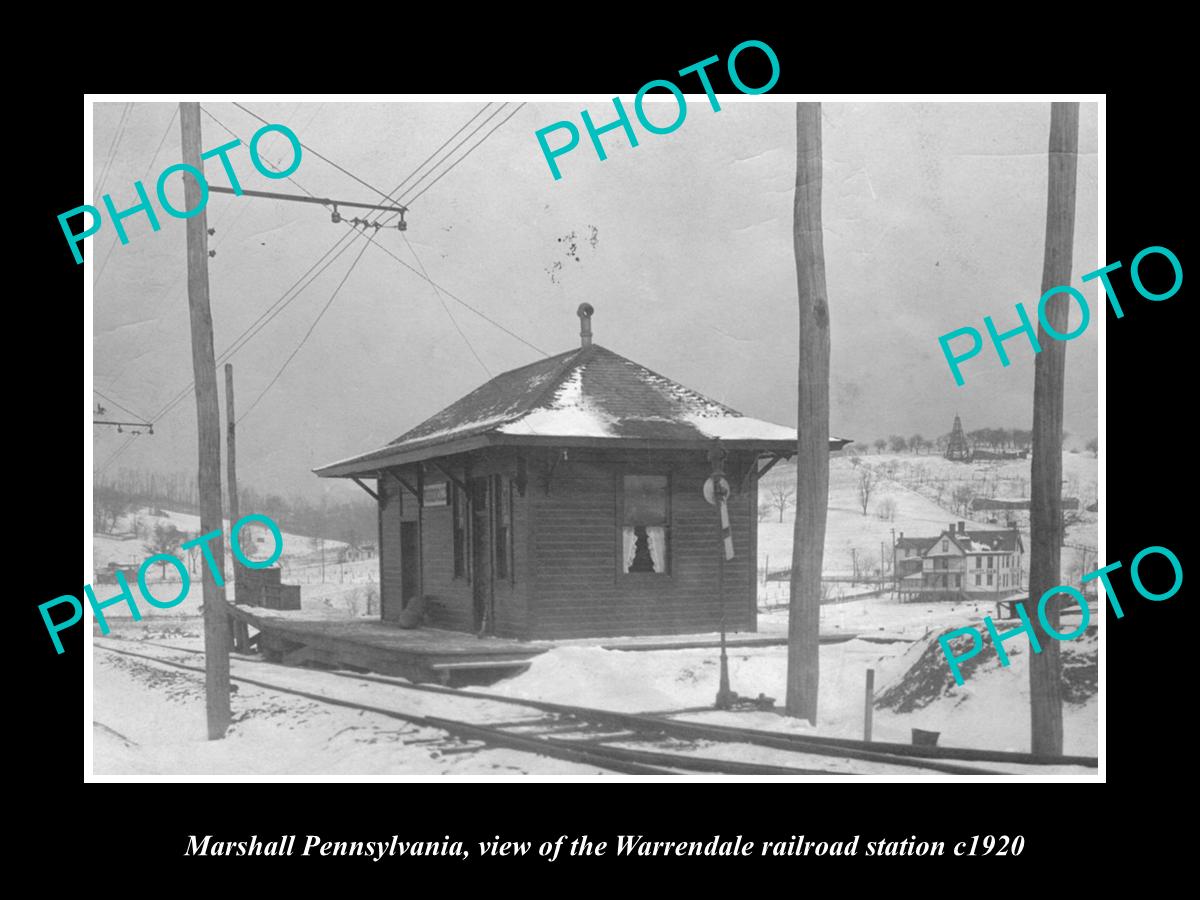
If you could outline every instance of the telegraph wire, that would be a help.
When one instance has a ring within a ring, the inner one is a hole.
[[[275,301],[220,354],[214,360],[218,364],[227,360],[240,349],[288,305],[292,302],[346,250],[353,241],[347,243],[330,259],[326,260],[338,245],[342,243],[352,232],[344,232],[332,246]],[[188,397],[194,383],[189,381],[160,411],[154,419],[160,419],[175,408],[178,404]],[[296,287],[313,273],[310,279],[301,286]],[[320,266],[319,271],[313,272]]]
[[[114,135],[107,153],[107,158],[100,175],[96,182],[97,197],[103,193],[101,189],[108,175],[115,157],[115,151],[124,132],[125,126],[133,104],[127,101],[123,107]]]
[[[368,244],[374,244],[407,269],[420,277],[440,292],[439,299],[443,293],[501,331],[544,356],[551,356],[548,352],[539,347],[512,331],[462,299],[449,290],[438,285],[429,276],[414,268],[395,254],[385,246],[377,242],[374,236],[360,232],[353,230],[354,238],[344,246],[330,259],[322,265],[322,261],[326,259],[351,232],[346,232],[303,274],[253,323],[217,358],[218,363],[227,359],[242,348],[274,318],[296,299],[299,295],[306,288],[318,277],[357,239],[359,235],[366,236]],[[478,111],[448,139],[411,173],[390,194],[384,194],[350,173],[352,177],[379,193],[390,202],[406,181],[419,171],[423,166],[458,135],[462,133],[466,128],[486,110],[490,104],[486,104]],[[416,196],[418,197],[431,187],[447,173],[461,162],[499,128],[515,115],[526,103],[522,102],[506,117],[496,125],[465,153],[444,170]],[[503,109],[504,103],[474,129],[448,153],[444,156],[420,179],[408,189],[413,190],[421,181],[435,170],[459,149],[498,113]],[[153,420],[158,421],[174,409],[186,397],[194,382],[190,382],[162,408]],[[345,276],[310,329],[309,334],[329,306],[349,274],[362,256],[362,251],[348,270]],[[222,122],[205,107],[200,108],[220,127],[232,136],[240,141],[240,136]],[[119,448],[101,468],[101,472],[109,466],[132,443],[132,439]],[[282,368],[270,384],[239,419],[244,418],[258,403],[282,373]],[[376,217],[375,222],[386,222],[394,218],[399,212],[390,212]],[[297,289],[296,286],[318,266],[322,267],[308,281]],[[289,176],[288,179],[302,191],[312,197],[316,196],[309,191]],[[290,299],[284,300],[295,288],[295,292]],[[414,252],[414,258],[420,262]],[[292,356],[299,350],[298,346]]]
[[[439,288],[431,279],[419,257],[409,241],[406,234],[401,233],[404,241],[426,280],[430,283],[438,297],[440,303],[455,329],[466,344],[469,350],[481,367],[487,374],[489,378],[493,378],[493,373],[482,360],[469,339],[462,329],[446,304]]]
[[[325,314],[331,306],[349,277],[366,251],[368,244],[363,244],[357,256],[346,271],[341,280],[296,347],[287,358],[271,380],[246,411],[239,416],[235,424],[240,424],[253,410],[275,384],[288,366],[308,340]]]
[[[373,236],[367,235],[368,240],[407,269],[440,290],[446,295],[500,330],[544,356],[553,355],[523,338],[468,303],[443,286],[438,285],[430,278],[414,268],[389,250],[386,246],[376,243]]]
[[[93,388],[93,393],[100,397],[124,412],[143,422],[148,422],[152,421],[112,399],[97,389]]]
[[[410,193],[423,181],[431,175],[457,151],[485,126],[488,122],[502,111],[508,103],[502,103],[463,138],[408,188],[401,197]],[[404,205],[402,198],[401,204]]]
[[[450,171],[460,163],[484,142],[487,138],[516,114],[526,104],[522,102],[504,119],[491,129],[479,142],[474,145],[461,157],[452,164],[439,175],[419,193],[408,201],[409,206],[413,203]]]
[[[436,149],[406,177],[402,181],[393,192],[398,191],[437,154],[460,134],[480,115],[492,104],[489,102],[482,107],[465,123],[441,145]]]
[[[241,337],[245,337],[247,332],[259,322],[281,301],[322,262],[351,232],[345,232],[324,254],[281,295],[281,297],[268,307],[268,311],[261,315],[258,320],[250,326],[243,332]],[[186,386],[179,391],[173,398],[166,403],[152,419],[147,419],[147,421],[159,421],[175,409],[183,400],[187,398],[194,382],[189,382]],[[284,307],[293,300],[334,261],[350,245],[348,244],[323,266],[310,280],[297,290],[296,294],[291,299],[284,303]],[[132,438],[120,446],[101,467],[98,471],[101,473],[110,466],[112,462],[131,446]],[[244,345],[249,338],[238,343],[241,338],[238,339],[215,360],[219,363],[227,359]],[[280,307],[275,314],[281,311],[283,307]],[[242,211],[243,211],[249,206],[245,206]],[[175,280],[178,284],[179,277]],[[254,337],[252,333],[249,337]],[[270,318],[275,317],[272,314]],[[257,330],[253,333],[257,334]]]
[[[130,436],[105,462],[97,471],[97,476],[102,475],[111,465],[132,443],[141,434],[135,433]]]
[[[173,111],[142,178],[147,178],[151,172],[173,124],[178,114],[178,105],[173,105]],[[106,267],[117,241],[115,230],[105,256],[93,281],[98,281]]]
[[[330,159],[300,140],[300,146],[355,181],[390,201],[391,197]],[[272,124],[240,103],[233,101],[234,106],[266,125]]]

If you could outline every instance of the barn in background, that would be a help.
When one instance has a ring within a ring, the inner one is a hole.
[[[711,632],[725,624],[730,631],[756,630],[757,480],[775,461],[795,455],[796,430],[747,417],[591,342],[591,305],[580,306],[581,347],[500,375],[382,448],[317,469],[318,476],[353,478],[378,502],[381,615],[385,621],[529,639]],[[727,505],[734,556],[721,561],[722,529],[718,510],[706,501],[702,488],[715,467],[709,458],[720,458],[731,490]],[[724,596],[718,592],[718,567],[723,564]],[[831,451],[849,442],[830,438]]]

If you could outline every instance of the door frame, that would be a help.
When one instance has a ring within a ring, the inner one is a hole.
[[[472,626],[477,633],[495,634],[495,553],[494,542],[496,509],[492,475],[477,475],[470,478],[467,483],[471,534],[470,545],[470,559],[472,591]],[[477,488],[482,481],[484,509],[480,510],[476,499],[479,495]],[[480,579],[480,574],[486,568],[487,574],[486,583]],[[482,593],[482,603],[477,602]]]

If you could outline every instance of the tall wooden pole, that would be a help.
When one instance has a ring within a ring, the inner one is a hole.
[[[827,512],[829,468],[829,370],[830,340],[821,218],[821,104],[800,102],[797,106],[797,163],[794,202],[794,250],[796,259],[799,307],[798,422],[796,507],[790,591],[786,709],[789,715],[816,721],[819,678],[819,632],[822,564]]]
[[[230,541],[234,540],[232,528],[239,518],[239,508],[236,469],[235,405],[234,396],[233,367],[230,362],[224,365],[226,397],[226,432],[227,454],[227,477],[229,504],[229,520],[231,528]],[[236,558],[233,563],[235,585],[237,563]]]
[[[1061,583],[1062,505],[1062,441],[1066,342],[1053,339],[1039,321],[1038,341],[1042,348],[1035,358],[1035,369],[1031,477],[1030,599],[1036,604],[1044,592]],[[1079,103],[1058,102],[1051,104],[1047,217],[1042,292],[1071,283],[1078,140]],[[1063,748],[1060,642],[1043,632],[1040,636],[1041,654],[1030,653],[1031,752],[1061,756]],[[1072,298],[1060,293],[1045,304],[1046,320],[1058,334],[1067,333]],[[1047,604],[1046,618],[1052,629],[1059,630],[1058,596]]]
[[[217,536],[209,545],[224,582],[224,552],[220,454],[221,435],[208,276],[207,219],[205,211],[186,219],[188,290],[192,351],[197,413],[199,463],[198,480],[202,535],[217,531]],[[205,564],[203,570],[203,610],[205,629],[206,698],[208,734],[210,740],[223,738],[230,722],[229,635],[224,588],[217,583],[211,567]],[[180,103],[180,114],[183,161],[202,173],[200,108],[198,103]],[[202,206],[201,186],[194,177],[184,173],[185,209],[191,210]]]
[[[226,409],[227,481],[229,504],[230,542],[238,540],[233,528],[239,518],[239,510],[236,465],[235,403],[234,396],[233,368],[231,363],[225,363]],[[249,651],[248,626],[244,621],[235,619],[231,616],[228,622],[232,632],[233,647],[236,652],[244,653]],[[238,560],[235,555],[231,561],[231,565],[235,602],[245,603],[248,599],[242,595],[244,580],[240,577],[241,568]]]

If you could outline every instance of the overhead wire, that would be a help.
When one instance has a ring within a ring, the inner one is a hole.
[[[385,198],[390,200],[390,196],[351,172],[302,141],[300,141],[300,146],[353,180]],[[256,113],[234,100],[233,105],[264,124],[269,125],[273,124],[264,119]]]
[[[433,288],[444,311],[455,329],[466,344],[471,353],[490,378],[493,374],[478,354],[470,340],[462,329],[446,304],[439,288],[431,279],[419,257],[409,241],[407,235],[402,233],[403,240],[417,263],[423,275]]]
[[[400,198],[402,203],[405,196],[413,191],[423,181],[436,171],[439,167],[476,134],[493,118],[503,110],[507,103],[503,103],[498,107],[466,135],[452,148],[436,162],[425,173],[406,189]]]
[[[550,356],[548,352],[525,339],[437,283],[424,272],[414,268],[389,250],[386,246],[378,243],[373,236],[356,230],[352,232],[346,232],[302,275],[253,323],[222,353],[217,362],[228,358],[239,350],[292,302],[344,252],[360,235],[366,237],[368,244],[374,244],[407,269],[432,285],[441,300],[443,293],[495,327],[544,356]],[[351,173],[345,173],[382,196],[390,202],[403,185],[457,136],[485,111],[490,104],[486,104],[436,150],[419,165],[391,192],[386,194]],[[283,370],[299,350],[328,308],[362,255],[361,251],[329,299],[324,306],[305,337],[267,387],[239,419],[240,422],[258,403],[283,372]],[[515,115],[526,103],[521,103],[508,115],[441,173],[417,195],[418,197],[431,187],[449,171],[459,164],[499,128]],[[440,166],[477,133],[503,108],[503,104],[475,128],[461,141],[438,161],[434,165],[423,177],[410,186],[410,190],[416,187],[420,182]],[[171,399],[155,417],[156,422],[174,409],[187,395],[194,383],[190,383]],[[221,121],[205,107],[201,107],[208,116],[225,131],[240,141],[240,136]],[[398,215],[398,211],[379,212],[374,222],[383,222],[390,221]],[[321,264],[350,233],[355,236],[323,265]],[[107,467],[132,442],[126,442],[104,465],[102,469]],[[318,266],[322,267],[309,280],[297,289],[296,286]],[[316,196],[289,176],[289,180],[310,197]],[[265,121],[239,104],[234,104],[261,121]],[[325,160],[336,168],[343,169],[334,162]],[[285,300],[286,295],[296,289],[292,297]],[[452,322],[458,330],[457,322],[451,317]],[[420,266],[420,261],[414,252],[414,257]],[[475,354],[478,361],[483,365],[482,360]]]
[[[93,388],[93,393],[100,397],[119,409],[139,420],[143,422],[151,423],[151,420],[132,410],[109,397],[97,389]]]
[[[152,170],[178,113],[178,105],[173,105],[173,111],[142,178],[147,178]],[[98,281],[105,269],[118,239],[115,231],[98,271],[94,277],[94,281]]]
[[[494,132],[513,117],[526,104],[522,102],[504,119],[495,126],[478,142],[469,149],[465,154],[444,170],[431,182],[416,195],[407,201],[405,205],[411,205],[466,158],[485,141]]]
[[[132,102],[126,102],[123,107],[118,123],[114,131],[114,135],[107,152],[107,158],[100,175],[96,180],[95,185],[96,196],[102,195],[102,188],[109,173],[115,157],[115,152],[120,140],[124,133],[126,123],[132,108]]]
[[[465,123],[441,145],[436,149],[423,161],[406,176],[392,193],[396,193],[419,171],[444,148],[452,141],[490,106],[492,102],[488,102],[482,107]]]
[[[306,343],[325,314],[331,306],[351,274],[366,251],[368,244],[363,244],[358,255],[353,261],[332,293],[296,347],[287,358],[275,375],[248,408],[238,417],[237,424],[246,418],[266,395],[282,375],[284,371]]]
[[[338,239],[311,267],[294,282],[291,287],[289,287],[279,299],[268,308],[268,312],[278,304],[282,300],[310,273],[320,264],[322,260],[326,259],[329,255],[350,233],[346,232],[341,236]],[[153,418],[146,421],[152,421],[157,422],[176,408],[180,402],[187,397],[189,392],[194,384],[194,382],[189,382],[187,386],[182,389],[167,402],[158,412]],[[109,458],[101,467],[98,471],[102,472],[110,466],[113,461],[129,448],[132,443],[132,439],[127,441],[118,447]],[[243,346],[245,342],[239,344],[235,339],[235,345],[231,346],[218,357],[217,362],[223,361]],[[324,267],[318,272],[306,283],[297,291],[297,295],[306,287],[328,267],[346,248],[343,248],[343,251],[339,251],[333,258],[328,261]],[[233,222],[237,221],[249,206],[244,204],[241,209],[235,217]],[[183,277],[182,272],[176,279],[171,288],[167,289],[169,294]],[[253,328],[258,322],[262,321],[264,313],[255,322],[251,324],[250,328]],[[282,309],[281,307],[275,314]],[[215,117],[211,117],[216,121]],[[286,302],[283,306],[287,306]],[[273,314],[270,318],[274,318]],[[243,332],[243,336],[247,333]],[[291,298],[294,300],[295,296]],[[219,121],[218,124],[222,124]],[[256,335],[257,331],[254,332]],[[230,130],[226,128],[227,131]]]

